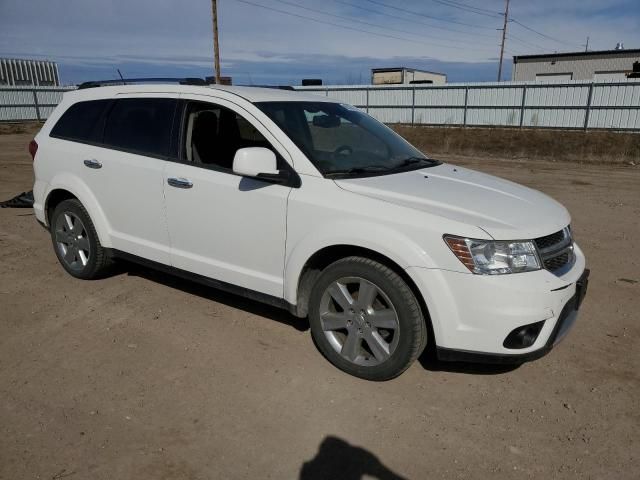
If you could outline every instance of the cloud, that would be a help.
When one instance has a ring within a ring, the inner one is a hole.
[[[234,0],[220,1],[219,14],[223,73],[244,79],[242,83],[288,83],[304,77],[318,77],[330,82],[368,80],[370,67],[399,65],[445,72],[451,81],[494,80],[501,22],[498,16],[480,15],[427,0],[408,0],[404,2],[356,0],[249,0],[268,9]],[[182,73],[211,75],[212,51],[210,6],[209,0],[0,0],[0,55],[51,58],[59,62],[63,79],[70,83],[96,77],[119,68],[138,72],[142,75]],[[507,41],[507,54],[539,53],[540,47],[548,51],[579,50],[589,34],[591,48],[612,48],[617,41],[624,41],[627,48],[640,45],[640,10],[637,0],[541,0],[534,2],[512,2],[512,16],[532,28],[561,41],[555,41],[541,36],[513,22],[509,23],[508,34],[519,38]],[[468,1],[485,10],[499,12],[504,8],[503,0]],[[395,9],[382,6],[378,2],[394,5]],[[292,16],[269,9],[285,11],[299,16]],[[418,12],[423,15],[405,13],[402,9]],[[314,17],[318,22],[299,17]],[[307,9],[323,11],[325,15]]]

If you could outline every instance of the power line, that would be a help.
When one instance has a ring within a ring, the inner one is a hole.
[[[481,15],[497,18],[501,17],[501,13],[499,12],[477,7],[459,2],[456,2],[452,0],[431,0],[431,1],[447,6],[469,12]]]
[[[236,1],[286,15],[323,24],[330,25],[336,27],[382,37],[395,39],[407,42],[431,46],[435,44],[415,40],[388,34],[380,33],[354,27],[347,26],[328,21],[306,16],[294,13],[246,0],[236,0]],[[445,45],[438,45],[444,48],[451,48],[459,50],[475,51],[479,51],[481,50],[476,50]]]
[[[452,23],[474,28],[489,29],[493,29],[493,27],[488,27],[480,25],[461,22],[456,21],[434,16],[429,15],[419,12],[398,7],[394,5],[390,5],[376,0],[365,0],[371,3],[413,15],[423,16],[421,17],[429,18],[444,22]]]
[[[524,40],[510,33],[507,37],[507,38],[515,41],[525,46],[533,47],[541,50],[542,51],[551,51],[551,49],[549,48],[544,47],[535,43]]]
[[[516,52],[513,51],[509,49],[505,49],[505,53],[512,57],[519,56],[523,55],[523,54]]]
[[[421,36],[421,35],[387,26],[381,25],[343,16],[331,13],[301,5],[296,3],[285,0],[274,0],[274,1],[312,12],[321,14],[344,20],[378,28],[380,28],[405,34]],[[435,45],[442,46],[437,44],[432,44]],[[427,34],[426,37],[430,37]]]
[[[283,10],[256,3],[246,0],[236,0],[236,1],[286,15],[302,19],[346,29],[369,34],[387,38],[391,38],[414,43],[423,43],[418,41],[381,33],[371,31],[342,25],[336,23],[318,19],[302,15],[297,14]]]
[[[467,35],[478,36],[495,39],[494,35],[490,35],[485,33],[478,33],[461,30],[429,24],[418,20],[406,18],[401,16],[395,15],[378,10],[361,6],[361,5],[349,3],[343,0],[331,0],[334,2],[369,12],[410,23],[426,26],[435,29]]]
[[[511,18],[511,21],[528,30],[540,36],[560,44],[563,44],[572,46],[576,46],[578,44],[572,44],[574,43],[564,41],[554,37],[548,35],[538,31],[528,26],[513,18]]]
[[[374,23],[364,21],[336,14],[301,5],[297,3],[284,0],[273,0],[280,3],[316,13],[344,20],[378,28],[380,28],[405,34],[417,36],[423,38],[439,38],[428,35],[412,32]],[[429,45],[439,46],[447,48],[452,46],[429,42]],[[474,42],[475,45],[492,46],[492,45]],[[456,43],[465,45],[465,42],[456,42]]]
[[[444,1],[448,3],[457,5],[483,11],[490,13],[496,14],[497,15],[501,15],[501,12],[487,9],[466,3],[457,1],[458,0],[438,0],[440,1]]]

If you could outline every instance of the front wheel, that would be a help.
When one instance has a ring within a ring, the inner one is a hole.
[[[309,308],[309,317],[312,335],[319,349],[328,360],[340,369],[354,376],[371,380],[387,380],[398,376],[408,368],[424,349],[427,339],[427,330],[420,306],[411,289],[399,275],[381,263],[362,257],[348,257],[329,265],[320,275],[312,291]]]

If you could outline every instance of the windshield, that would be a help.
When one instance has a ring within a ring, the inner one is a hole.
[[[363,112],[349,105],[326,102],[260,102],[255,104],[278,125],[306,155],[323,175],[332,177],[381,175],[401,171],[432,166],[441,163],[428,158],[392,130]]]

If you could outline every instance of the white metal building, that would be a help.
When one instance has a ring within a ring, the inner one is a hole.
[[[608,81],[626,80],[626,74],[632,71],[634,62],[640,61],[640,49],[618,49],[614,50],[579,52],[513,56],[512,81],[558,81],[581,80]]]
[[[371,82],[373,85],[394,84],[405,84],[430,83],[440,85],[445,84],[447,80],[446,74],[403,67],[397,67],[395,68],[376,68],[371,70]]]
[[[0,86],[59,86],[60,82],[57,64],[55,62],[23,59],[18,59],[0,58]]]

